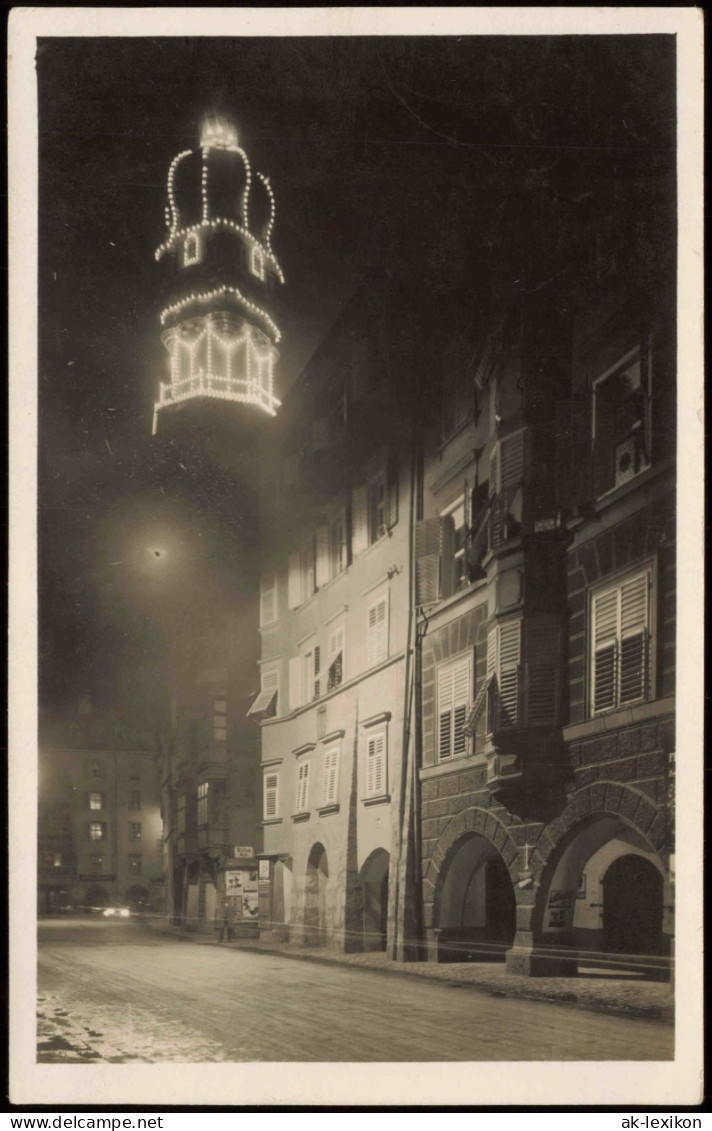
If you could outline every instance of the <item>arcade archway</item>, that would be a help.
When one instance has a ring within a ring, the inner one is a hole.
[[[383,849],[376,849],[366,860],[361,870],[360,883],[362,891],[363,951],[382,951],[386,949],[388,916],[389,853]]]
[[[305,883],[304,926],[304,939],[306,945],[325,945],[327,941],[327,895],[329,875],[327,852],[322,844],[317,843],[312,848],[308,858]]]
[[[441,871],[439,894],[436,898],[435,925],[438,931],[438,961],[491,961],[504,960],[505,952],[512,944],[516,928],[516,907],[514,891],[508,870],[496,847],[484,835],[471,834],[458,839]]]

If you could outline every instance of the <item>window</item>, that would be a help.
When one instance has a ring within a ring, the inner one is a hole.
[[[368,736],[366,758],[366,792],[369,797],[382,797],[387,792],[386,753],[386,734],[384,730]]]
[[[90,839],[96,841],[106,839],[106,824],[99,822],[92,822],[89,826],[89,835]]]
[[[185,834],[186,830],[186,795],[179,795],[177,802],[177,831],[179,835]]]
[[[469,655],[454,662],[443,665],[438,669],[437,683],[438,737],[438,758],[442,760],[466,754],[467,741],[464,729],[471,699],[472,685],[472,659]]]
[[[329,635],[327,664],[328,662],[327,692],[332,690],[339,686],[343,681],[345,627],[343,623],[332,630]]]
[[[101,874],[103,867],[103,857],[100,855],[92,855],[89,860],[90,871],[93,873]]]
[[[367,476],[368,482],[355,488],[352,493],[351,516],[351,552],[353,557],[362,552],[371,544],[386,534],[398,522],[398,471],[397,462],[394,455],[387,459],[382,454]]]
[[[263,253],[259,246],[253,245],[251,253],[251,270],[253,274],[261,280],[264,280],[265,274],[265,266]]]
[[[636,348],[619,361],[615,367],[594,382],[593,399],[594,488],[597,496],[622,485],[650,466],[650,455],[648,438],[650,394],[647,359],[641,356],[641,348]]]
[[[213,737],[215,742],[224,742],[227,738],[227,701],[224,699],[215,699],[213,702]]]
[[[322,805],[327,806],[336,804],[338,793],[338,770],[340,746],[334,746],[327,749],[324,754],[324,773],[322,787]]]
[[[209,782],[203,782],[198,785],[197,796],[198,801],[197,818],[199,826],[203,826],[208,824]]]
[[[290,609],[296,608],[307,601],[313,594],[315,590],[315,574],[314,547],[311,545],[289,555],[288,588],[288,604]]]
[[[367,617],[367,666],[370,667],[381,662],[387,658],[388,652],[388,595],[385,595],[369,607]]]
[[[129,822],[129,840],[136,840],[141,839],[142,831],[142,827],[140,822],[133,822]]]
[[[496,549],[500,545],[520,533],[523,514],[523,499],[522,484],[526,468],[526,430],[519,431],[503,438],[493,446],[489,459],[489,491],[491,511],[490,524],[490,548]]]
[[[320,681],[319,676],[321,660],[321,650],[312,636],[309,641],[302,645],[298,656],[291,658],[289,666],[289,686],[290,708],[294,710],[317,699],[320,693]]]
[[[464,379],[459,371],[449,378],[443,386],[442,395],[442,440],[446,440],[455,432],[472,416],[474,407],[473,388],[469,379]]]
[[[191,232],[186,235],[183,248],[183,264],[185,268],[199,262],[201,258],[201,249],[200,238],[196,232]]]
[[[651,575],[648,570],[593,595],[591,604],[592,640],[591,671],[591,702],[593,714],[641,701],[648,697],[649,670],[649,631]]]
[[[327,711],[325,706],[317,710],[316,728],[317,738],[323,738],[327,732]]]
[[[100,810],[104,808],[104,795],[100,792],[91,792],[89,795],[89,808],[92,810]]]
[[[269,820],[278,817],[278,790],[279,778],[277,773],[266,773],[264,777],[264,819]]]
[[[89,764],[89,773],[91,777],[99,778],[105,776],[105,766],[103,762],[98,760],[92,760]]]
[[[304,761],[299,766],[298,771],[297,788],[296,813],[303,813],[307,811],[308,807],[308,789],[310,765],[309,761]]]
[[[279,668],[261,671],[261,690],[249,710],[247,715],[260,715],[266,718],[275,716],[278,712],[279,690]]]
[[[262,576],[260,580],[260,627],[266,626],[277,621],[277,597],[276,574],[273,572]]]
[[[134,811],[139,811],[141,808],[141,793],[137,790],[131,790],[130,793],[129,804],[129,808]]]
[[[62,857],[61,853],[54,853],[53,856],[52,863],[53,867],[62,867]]]
[[[487,650],[487,677],[492,680],[489,695],[490,711],[487,728],[488,732],[517,726],[519,719],[520,667],[521,651],[521,620],[511,619],[493,626],[488,633]]]
[[[447,558],[444,564],[444,572],[448,572],[450,576],[442,579],[443,597],[453,593],[468,583],[466,555],[466,544],[470,521],[468,512],[470,496],[469,489],[466,483],[463,494],[441,512],[443,518],[447,520],[448,536],[446,540]]]
[[[346,514],[345,509],[342,509],[333,520],[329,527],[329,544],[331,576],[336,576],[346,568],[348,563],[347,556],[347,537]]]
[[[387,508],[386,479],[385,470],[369,484],[369,508],[370,530],[370,541],[374,542],[387,533]]]
[[[139,854],[129,854],[128,859],[128,864],[130,873],[136,875],[140,875],[142,871],[142,856]]]

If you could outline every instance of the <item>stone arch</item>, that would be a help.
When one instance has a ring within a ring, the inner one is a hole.
[[[388,894],[390,855],[384,848],[376,848],[368,857],[361,868],[359,876],[359,885],[361,894],[362,944],[364,951],[382,951],[386,949],[388,921]]]
[[[327,895],[329,879],[329,868],[326,850],[322,842],[316,842],[312,847],[308,857],[305,881],[304,898],[304,940],[306,945],[324,945],[328,942]]]
[[[424,927],[431,928],[435,925],[437,910],[436,900],[440,893],[443,870],[456,850],[457,842],[468,834],[478,834],[490,841],[501,856],[514,883],[518,877],[518,863],[519,849],[507,826],[489,810],[477,807],[471,807],[451,818],[439,838],[423,881]]]

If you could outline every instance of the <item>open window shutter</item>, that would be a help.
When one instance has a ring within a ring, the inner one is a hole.
[[[368,486],[364,484],[355,488],[352,493],[352,512],[351,517],[352,537],[351,541],[353,557],[361,553],[369,546],[368,527]]]
[[[500,442],[500,489],[505,492],[516,487],[522,480],[524,472],[524,432],[521,431],[511,436],[507,437]]]
[[[316,530],[316,584],[317,588],[322,586],[330,579],[329,529],[328,525],[324,524],[318,526]]]
[[[489,629],[487,640],[487,678],[496,674],[497,662],[497,629],[496,625]]]
[[[274,573],[270,573],[262,576],[260,580],[260,625],[263,626],[275,622],[277,615],[276,588],[276,577]]]
[[[395,455],[391,455],[388,462],[387,471],[387,505],[386,522],[389,529],[397,523],[398,519],[398,497],[399,493],[398,470],[398,464]]]
[[[302,692],[302,670],[303,656],[297,656],[289,659],[289,695],[290,707],[293,710],[302,706],[303,699]]]
[[[444,515],[439,519],[441,528],[440,539],[440,563],[439,567],[440,587],[440,597],[445,598],[452,595],[454,579],[455,529],[453,515]]]
[[[289,556],[288,589],[288,603],[290,610],[298,607],[302,602],[302,584],[301,553],[297,552]]]
[[[593,632],[593,708],[595,712],[611,708],[616,705],[618,616],[619,594],[616,589],[594,597],[592,610]]]
[[[441,543],[441,524],[438,518],[418,520],[415,531],[416,581],[416,604],[420,606],[437,601],[439,597],[439,575]]]
[[[507,621],[499,625],[499,696],[502,715],[499,725],[506,726],[514,726],[518,723],[519,679],[519,668],[521,648],[521,621]]]
[[[319,678],[320,668],[320,646],[315,644],[313,652],[313,672],[314,676],[313,687],[313,695],[314,699],[318,699],[320,695],[320,682]]]
[[[441,760],[450,757],[452,749],[453,672],[450,667],[439,671],[438,676],[438,755]]]
[[[494,495],[498,494],[499,490],[499,479],[498,475],[499,461],[499,455],[498,446],[494,445],[489,458],[489,494],[490,498]]]
[[[644,697],[646,693],[647,671],[647,633],[648,625],[649,585],[648,574],[643,574],[623,584],[620,591],[620,700],[621,704],[633,702]]]
[[[453,755],[457,756],[465,753],[466,745],[466,736],[464,731],[471,694],[471,668],[469,659],[457,665],[453,672]]]

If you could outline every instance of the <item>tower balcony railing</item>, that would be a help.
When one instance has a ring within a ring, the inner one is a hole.
[[[197,377],[192,377],[173,383],[160,385],[157,409],[198,397],[206,397],[240,403],[256,404],[274,416],[280,403],[274,395],[257,383],[243,379],[202,375]]]

